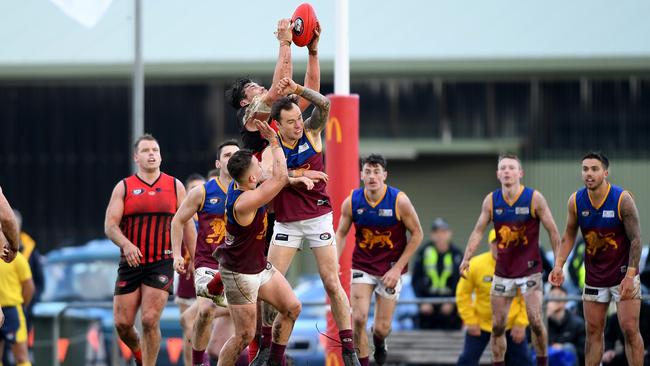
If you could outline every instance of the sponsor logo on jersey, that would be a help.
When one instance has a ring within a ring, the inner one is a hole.
[[[364,212],[365,211],[364,208],[360,208],[356,210],[356,211],[358,215],[362,215]]]
[[[383,217],[392,217],[393,215],[393,209],[379,209],[378,212],[378,216]]]
[[[582,217],[588,217],[590,215],[590,211],[588,210],[583,210],[581,213]]]
[[[306,141],[305,143],[299,146],[298,150],[298,154],[302,153],[308,150],[309,150],[309,145]]]
[[[140,195],[140,194],[144,193],[144,189],[138,188],[133,190],[132,189],[132,194],[135,195]]]
[[[215,198],[211,198],[209,201],[209,203],[214,205],[219,203],[220,202],[220,198],[216,197]]]
[[[497,208],[496,210],[495,208],[495,212],[498,216],[499,215],[503,214],[503,209],[501,208]]]
[[[516,207],[515,210],[515,214],[518,215],[526,215],[530,214],[530,210],[529,207]]]
[[[605,218],[615,218],[615,211],[613,210],[604,210],[602,213],[602,217]]]

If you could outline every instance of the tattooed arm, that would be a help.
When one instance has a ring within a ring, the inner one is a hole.
[[[639,217],[637,208],[633,199],[629,193],[624,192],[621,201],[621,205],[619,214],[624,224],[626,234],[631,243],[630,248],[628,266],[626,275],[621,284],[621,299],[628,299],[633,295],[634,289],[634,279],[637,274],[641,252],[641,241]]]
[[[279,82],[280,93],[285,95],[294,94],[306,99],[315,106],[310,117],[306,119],[304,123],[305,129],[313,135],[319,135],[325,127],[327,121],[329,117],[331,103],[328,98],[316,91],[297,84],[292,79],[285,78]]]
[[[637,208],[633,199],[629,193],[623,193],[620,212],[621,218],[624,224],[627,236],[631,243],[628,266],[628,274],[630,274],[630,268],[634,270],[634,275],[636,275],[636,271],[639,267],[639,264],[641,252],[641,241],[639,217]]]

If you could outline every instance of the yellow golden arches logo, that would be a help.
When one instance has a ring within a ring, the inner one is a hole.
[[[342,140],[342,134],[340,121],[335,117],[331,117],[328,121],[326,125],[326,140],[328,141],[332,139],[332,128],[336,129],[335,130],[336,136],[336,142],[341,144]]]
[[[340,366],[339,358],[335,352],[330,352],[327,354],[326,361],[326,366]]]

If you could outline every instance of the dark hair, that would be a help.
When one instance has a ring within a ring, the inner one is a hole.
[[[139,147],[140,142],[145,141],[154,141],[158,144],[158,140],[150,134],[146,133],[138,138],[135,142],[133,146],[135,151],[137,152]]]
[[[245,99],[245,89],[244,91],[246,85],[253,82],[250,78],[246,77],[247,78],[241,78],[237,80],[232,84],[230,88],[226,90],[225,94],[227,101],[231,106],[237,110],[242,108],[241,103],[240,105],[241,100]]]
[[[227,164],[227,168],[229,173],[232,178],[239,182],[241,182],[240,180],[243,176],[250,166],[252,160],[253,154],[251,150],[243,149],[236,152],[229,160]]]
[[[207,179],[201,175],[197,173],[192,173],[185,179],[185,183],[184,184],[186,188],[188,187],[190,182],[198,180],[204,181]]]
[[[505,159],[513,159],[520,163],[520,167],[521,165],[521,161],[517,155],[510,153],[505,153],[507,154],[503,154],[498,157],[498,162],[500,162]]]
[[[363,170],[363,166],[367,164],[373,166],[379,165],[380,166],[385,170],[387,169],[387,164],[386,160],[382,155],[378,154],[372,154],[361,160],[361,167]]]
[[[215,168],[215,169],[208,171],[207,175],[207,179],[211,179],[219,176],[220,172],[220,170]]]
[[[601,152],[597,151],[590,151],[592,152],[588,152],[584,157],[583,155],[582,161],[586,160],[587,159],[595,159],[601,162],[601,163],[604,167],[606,171],[607,170],[609,165],[609,161],[607,157]]]
[[[239,143],[235,140],[234,139],[230,139],[223,142],[218,146],[217,155],[217,160],[219,160],[220,159],[223,148],[227,146],[235,146],[239,148],[240,147]]]
[[[271,119],[280,122],[280,116],[282,110],[288,111],[292,109],[295,104],[295,99],[287,96],[280,98],[273,103],[271,109]]]

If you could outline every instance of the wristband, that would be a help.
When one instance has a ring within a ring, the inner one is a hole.
[[[309,55],[314,56],[318,54],[318,51],[316,50],[309,50],[308,53]]]
[[[303,86],[299,85],[297,85],[295,94],[300,95],[302,95],[304,91],[305,88]]]
[[[280,44],[281,46],[284,45],[291,46],[291,41],[285,40],[280,40]]]

